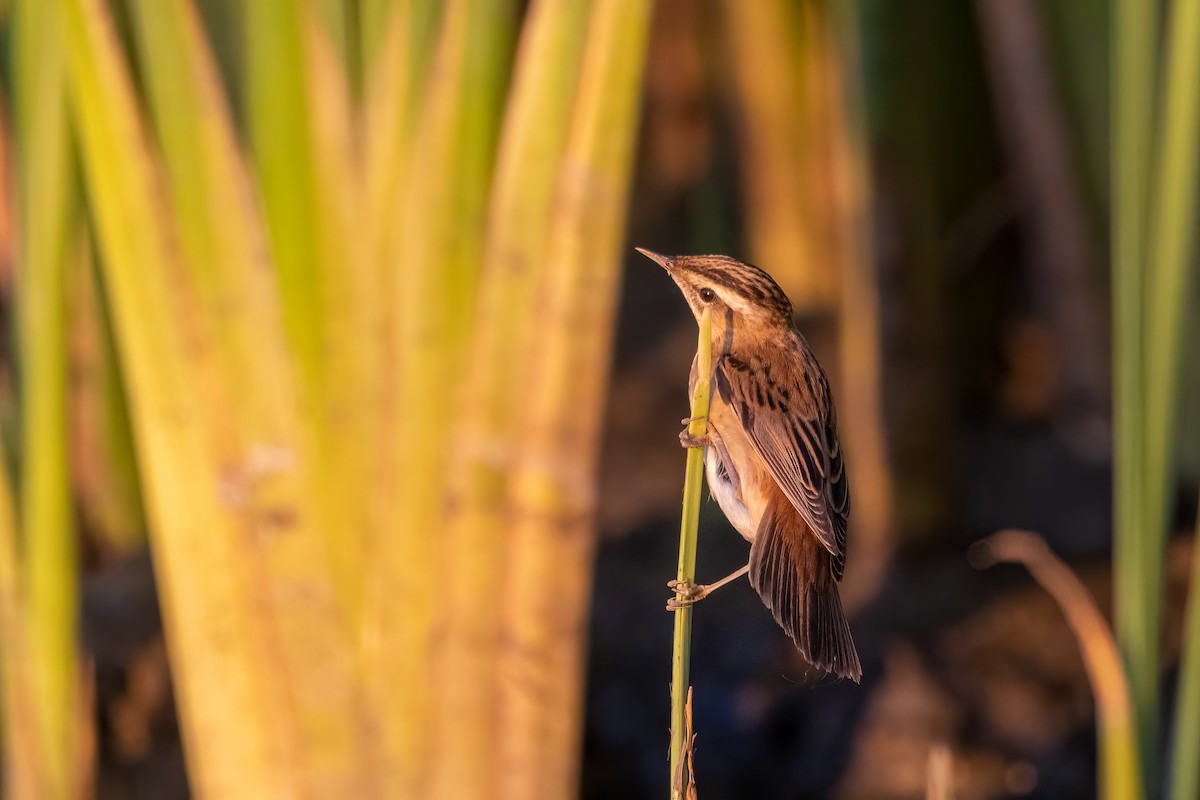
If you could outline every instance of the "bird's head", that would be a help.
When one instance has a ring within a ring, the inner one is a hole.
[[[722,338],[730,325],[738,331],[767,333],[791,325],[792,305],[784,292],[766,272],[759,268],[724,255],[693,255],[667,256],[636,247],[638,252],[662,266],[679,287],[698,321],[705,309],[711,309],[714,341]]]

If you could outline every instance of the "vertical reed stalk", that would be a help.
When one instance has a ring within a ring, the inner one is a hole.
[[[1176,473],[1177,448],[1174,441],[1179,417],[1179,382],[1184,342],[1193,340],[1197,332],[1193,321],[1189,327],[1185,312],[1195,294],[1195,210],[1197,187],[1197,163],[1200,158],[1200,35],[1200,1],[1178,0],[1172,4],[1164,72],[1164,92],[1158,145],[1157,202],[1149,259],[1150,275],[1146,337],[1148,349],[1146,371],[1147,394],[1147,446],[1151,448],[1146,469],[1149,512],[1160,515],[1159,529],[1168,525]],[[1200,524],[1198,520],[1183,644],[1171,752],[1169,795],[1173,800],[1189,800],[1200,795],[1200,761],[1195,757],[1200,748]]]
[[[671,735],[670,762],[671,800],[685,800],[685,789],[691,781],[684,776],[684,753],[689,746],[686,712],[690,682],[690,650],[693,607],[689,605],[676,609],[674,615],[671,698]],[[699,509],[704,470],[704,448],[690,448],[687,453],[681,522],[677,580],[682,583],[694,583],[697,546]],[[700,319],[697,352],[697,380],[692,400],[689,434],[698,437],[707,433],[712,369],[711,346],[711,313],[706,308]]]
[[[1140,755],[1147,767],[1154,763],[1159,695],[1159,660],[1161,525],[1148,528],[1146,466],[1145,342],[1144,338],[1146,233],[1149,210],[1151,124],[1155,117],[1156,78],[1155,57],[1159,26],[1156,0],[1115,0],[1113,7],[1114,36],[1112,85],[1113,264],[1112,268],[1114,388],[1114,541],[1116,629],[1129,675]],[[1146,780],[1156,772],[1148,767],[1143,774]]]
[[[1164,55],[1163,94],[1155,153],[1157,159],[1147,264],[1145,338],[1146,342],[1147,442],[1152,454],[1147,464],[1146,481],[1151,494],[1147,503],[1148,509],[1166,517],[1175,478],[1172,438],[1178,413],[1178,378],[1183,342],[1185,312],[1191,295],[1190,270],[1195,240],[1194,214],[1197,191],[1197,166],[1200,155],[1200,46],[1200,0],[1177,0],[1172,5],[1167,48]]]

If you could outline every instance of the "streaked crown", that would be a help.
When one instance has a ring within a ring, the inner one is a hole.
[[[699,293],[706,288],[712,289],[730,307],[747,315],[765,318],[771,321],[786,324],[790,322],[794,308],[787,296],[775,281],[762,269],[724,255],[700,255],[664,256],[637,247],[639,252],[663,266],[683,291],[694,311],[699,314]]]

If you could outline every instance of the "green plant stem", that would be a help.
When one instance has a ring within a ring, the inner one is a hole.
[[[1159,525],[1147,528],[1146,534],[1165,530],[1174,480],[1174,440],[1179,399],[1179,368],[1183,341],[1185,312],[1190,298],[1190,268],[1195,238],[1194,216],[1200,123],[1200,50],[1195,46],[1200,34],[1200,0],[1176,0],[1172,6],[1162,83],[1163,92],[1155,150],[1157,165],[1147,255],[1146,308],[1145,315],[1147,444],[1149,449],[1146,467],[1148,510],[1159,514]]]
[[[1158,698],[1159,564],[1153,557],[1161,548],[1147,541],[1161,535],[1146,528],[1146,439],[1144,338],[1146,229],[1148,221],[1151,128],[1156,102],[1155,54],[1158,26],[1157,3],[1140,0],[1117,0],[1113,6],[1114,47],[1112,84],[1113,264],[1112,268],[1114,389],[1114,506],[1115,615],[1117,634],[1128,672],[1140,752],[1146,764],[1155,752]],[[1145,769],[1144,778],[1148,780],[1155,770]]]
[[[1146,441],[1145,484],[1146,516],[1144,536],[1148,557],[1153,559],[1146,569],[1160,575],[1176,479],[1177,433],[1180,364],[1186,332],[1185,311],[1191,297],[1191,270],[1195,239],[1194,216],[1200,119],[1200,54],[1195,45],[1200,29],[1200,0],[1177,0],[1172,4],[1162,81],[1163,91],[1159,120],[1156,183],[1148,255],[1145,331]],[[1190,635],[1185,641],[1184,665],[1180,672],[1179,707],[1177,711],[1171,777],[1172,797],[1193,800],[1198,796],[1196,749],[1200,736],[1200,676],[1195,672],[1200,663],[1198,595],[1194,583],[1189,602]],[[1154,590],[1155,612],[1161,602],[1161,592]]]
[[[682,800],[686,786],[678,778],[681,774],[680,765],[687,745],[685,719],[690,667],[690,645],[692,622],[692,606],[684,606],[675,611],[672,675],[672,711],[670,759],[672,800]],[[697,546],[699,507],[704,469],[702,448],[690,448],[687,454],[677,579],[681,584],[694,581]],[[697,437],[706,434],[710,396],[711,362],[711,313],[705,310],[699,325],[697,381],[693,395],[689,434]]]

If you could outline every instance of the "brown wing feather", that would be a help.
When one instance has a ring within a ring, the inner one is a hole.
[[[805,524],[782,493],[774,493],[760,522],[751,549],[749,579],[780,626],[788,633],[807,660],[818,668],[857,682],[861,679],[861,666],[841,604],[831,566],[832,558],[813,537],[806,535]]]
[[[797,365],[759,359],[741,359],[730,354],[720,360],[713,376],[722,400],[732,408],[755,449],[792,505],[832,556],[833,575],[840,581],[844,569],[850,497],[828,382],[821,368],[804,348],[804,360]]]

